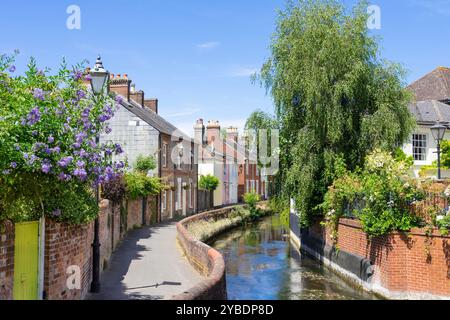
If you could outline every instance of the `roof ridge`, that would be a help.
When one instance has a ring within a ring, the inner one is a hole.
[[[444,72],[444,70],[449,71],[450,71],[450,68],[442,67],[438,67],[438,69],[441,74],[441,76],[446,85],[446,89],[450,92],[450,84],[448,80],[449,77],[450,79],[450,75],[448,78]]]

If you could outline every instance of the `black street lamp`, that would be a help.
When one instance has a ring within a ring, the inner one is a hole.
[[[438,165],[437,163],[438,169],[438,178],[440,181],[441,177],[441,160],[440,162],[441,151],[440,144],[444,137],[446,130],[446,126],[442,125],[438,120],[435,125],[431,127],[431,131],[434,139],[435,139],[437,143],[437,147]]]
[[[96,293],[100,292],[100,245],[101,247],[99,236],[99,217],[95,218],[94,228],[93,253],[92,277],[91,290],[92,293]],[[109,73],[104,69],[101,58],[99,54],[94,69],[91,69],[90,74],[91,79],[90,82],[92,90],[94,97],[98,96],[103,94],[105,85],[109,77]],[[100,191],[99,184],[96,184],[96,195],[97,205],[99,205],[100,199]],[[99,144],[100,140],[100,136],[96,136],[96,143]]]

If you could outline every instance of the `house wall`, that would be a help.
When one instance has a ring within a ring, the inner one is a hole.
[[[437,146],[436,142],[433,137],[431,132],[430,127],[423,126],[419,124],[414,132],[414,134],[427,134],[427,144],[426,161],[415,161],[413,170],[417,177],[419,171],[422,166],[428,165],[432,165],[433,161],[437,161]],[[413,156],[412,136],[413,134],[411,134],[409,139],[407,143],[403,147],[403,151],[409,156]],[[444,140],[450,140],[450,132],[447,131],[444,137]]]
[[[161,210],[161,220],[166,220],[176,216],[189,215],[196,213],[197,203],[198,175],[198,165],[196,160],[191,158],[194,145],[192,141],[183,141],[183,156],[181,160],[182,164],[179,168],[177,156],[179,152],[178,146],[179,140],[167,134],[161,134],[161,148],[160,152],[161,164],[161,177],[170,189],[166,193],[166,205],[164,211],[162,201],[160,202]],[[162,163],[164,146],[162,145],[167,145],[166,159],[166,166]],[[190,185],[192,182],[192,190],[190,191],[183,188]],[[181,201],[177,200],[181,194]],[[181,178],[181,189],[179,182]],[[191,196],[191,201],[188,197]]]
[[[127,159],[130,166],[134,166],[137,158],[140,154],[146,156],[150,155],[158,157],[158,150],[159,132],[125,108],[121,107],[115,114],[113,118],[109,122],[112,131],[109,135],[103,134],[100,138],[100,142],[112,141],[121,145],[124,151],[123,155],[114,156],[114,160],[123,160]],[[158,167],[152,173],[156,176],[158,176]]]

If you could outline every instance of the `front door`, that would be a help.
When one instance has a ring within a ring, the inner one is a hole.
[[[20,223],[15,224],[15,238],[14,261],[14,277],[13,296],[14,300],[38,300],[39,268],[39,221],[34,222]]]

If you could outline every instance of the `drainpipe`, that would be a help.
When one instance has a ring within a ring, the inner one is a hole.
[[[159,159],[158,164],[159,162],[158,171],[158,175],[161,180],[162,178],[162,135],[160,131],[159,133],[158,145],[159,155]],[[161,193],[158,194],[157,209],[157,222],[160,222],[161,220],[161,215],[162,197]]]

